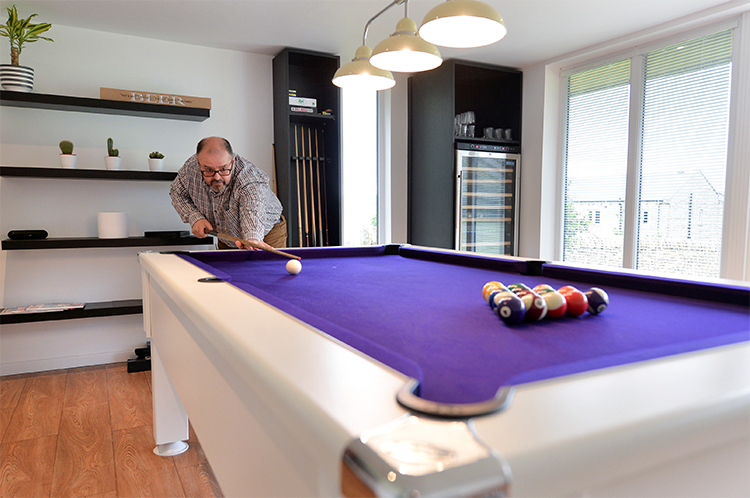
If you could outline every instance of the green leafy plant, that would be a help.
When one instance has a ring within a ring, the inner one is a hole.
[[[113,140],[111,137],[107,139],[107,145],[108,155],[111,157],[115,157],[119,156],[119,150],[114,148],[113,147]]]
[[[156,159],[163,159],[164,157],[165,156],[161,153],[157,151],[156,151],[149,153],[149,158]]]
[[[60,151],[61,149],[62,154],[66,154],[69,155],[73,154],[74,146],[73,142],[66,140],[64,140],[59,143]]]
[[[11,65],[19,66],[19,57],[25,43],[32,43],[39,40],[54,41],[50,38],[40,35],[49,30],[53,25],[46,23],[33,24],[29,21],[38,14],[33,14],[25,19],[19,19],[15,4],[11,8],[7,8],[8,14],[8,19],[5,25],[0,25],[0,35],[7,37],[10,41],[11,51]]]

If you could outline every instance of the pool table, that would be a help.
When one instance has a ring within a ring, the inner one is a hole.
[[[574,496],[748,496],[750,483],[750,287],[741,283],[692,281],[513,258],[487,256],[409,246],[391,245],[359,248],[289,249],[302,257],[302,273],[289,275],[280,256],[258,251],[206,251],[183,253],[142,253],[145,329],[151,340],[156,452],[186,439],[189,416],[226,496]],[[611,301],[605,312],[509,325],[503,323],[482,298],[482,285],[488,281],[606,289]]]

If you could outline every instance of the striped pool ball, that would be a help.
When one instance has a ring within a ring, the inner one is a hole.
[[[490,307],[493,311],[497,311],[498,302],[503,298],[509,296],[515,296],[515,294],[506,288],[499,288],[492,291],[490,295],[489,302]]]
[[[502,288],[504,287],[500,282],[494,281],[490,281],[483,285],[482,293],[485,301],[489,303],[489,296],[492,291],[498,288]]]
[[[543,319],[547,313],[547,306],[545,300],[528,288],[517,291],[516,293],[523,301],[526,307],[525,321],[538,321]]]
[[[514,292],[517,293],[522,290],[531,290],[528,286],[523,283],[515,283],[508,285],[508,289],[509,289]]]
[[[555,291],[555,290],[551,285],[547,284],[540,284],[535,286],[532,290],[537,293],[541,295],[544,291],[545,292]]]
[[[584,313],[588,308],[588,299],[584,293],[576,289],[573,290],[563,294],[567,302],[567,308],[566,313],[570,316],[577,317]]]
[[[609,298],[607,294],[602,288],[593,287],[588,289],[585,294],[588,300],[588,312],[594,315],[601,313],[606,309],[609,303]]]
[[[563,295],[556,291],[555,290],[544,292],[539,294],[546,302],[548,310],[546,316],[550,318],[555,319],[562,317],[567,312],[567,300]]]
[[[497,314],[504,323],[509,324],[515,324],[519,323],[523,320],[526,313],[526,308],[524,302],[519,298],[512,294],[508,294],[497,301]]]

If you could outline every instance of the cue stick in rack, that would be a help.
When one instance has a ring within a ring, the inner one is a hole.
[[[308,128],[308,149],[310,157],[309,165],[310,169],[310,201],[311,223],[311,237],[313,246],[318,246],[317,242],[316,231],[315,199],[314,192],[314,182],[313,175],[314,177],[313,164],[312,137],[312,133],[310,128]]]
[[[315,132],[315,145],[316,167],[316,176],[317,188],[318,200],[317,204],[318,212],[318,225],[317,227],[319,235],[320,245],[325,245],[323,244],[322,213],[321,206],[322,202],[321,198],[320,179],[320,160],[318,140],[318,130],[316,127]]]
[[[239,238],[212,230],[205,232],[206,234],[234,241],[238,241],[243,243],[249,246],[279,255],[290,259],[301,260],[301,257],[292,254],[277,250],[273,248],[268,248],[259,244],[243,239]]]
[[[324,131],[325,130],[321,129],[321,154],[324,160],[323,167],[323,198],[325,201],[323,205],[324,211],[325,242],[326,246],[330,245],[329,240],[328,220],[327,209],[327,203],[326,180],[326,174],[327,164],[325,156],[325,138]],[[316,132],[317,135],[317,129]]]
[[[306,177],[305,156],[304,127],[301,127],[302,156],[303,160],[302,170],[303,174],[303,201],[304,223],[305,243],[305,247],[309,247],[308,217],[307,200],[307,188]]]
[[[295,150],[296,172],[297,202],[297,206],[298,216],[297,220],[298,230],[298,239],[299,247],[302,247],[302,217],[301,213],[300,190],[300,178],[299,157],[298,140],[297,129],[297,125],[294,126]]]

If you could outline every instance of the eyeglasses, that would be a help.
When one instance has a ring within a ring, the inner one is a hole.
[[[222,176],[228,176],[231,172],[233,167],[234,161],[234,156],[231,162],[217,170],[209,169],[200,169],[203,176],[207,178],[210,178],[216,175],[217,173]],[[201,164],[198,163],[199,169]]]

